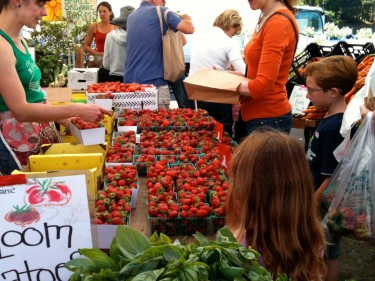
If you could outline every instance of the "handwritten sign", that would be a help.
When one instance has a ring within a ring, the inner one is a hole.
[[[76,22],[92,22],[96,20],[97,18],[97,11],[96,13],[97,5],[97,1],[95,0],[63,0],[62,4],[63,17],[71,19]]]
[[[93,243],[91,234],[90,217],[86,187],[86,174],[63,176],[56,176],[37,174],[28,179],[27,183],[0,187],[0,280],[31,280],[35,281],[56,280],[68,280],[72,273],[63,266],[66,262],[79,256],[78,248],[93,248]]]
[[[306,96],[307,92],[307,88],[304,86],[295,85],[297,86],[294,86],[293,90],[289,99],[292,109],[292,114],[299,115],[304,115],[303,110],[307,109],[308,105],[309,105],[310,101]]]

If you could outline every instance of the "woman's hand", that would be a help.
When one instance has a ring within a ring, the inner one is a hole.
[[[369,110],[366,106],[362,105],[360,106],[360,110],[362,121],[371,110]],[[375,127],[375,115],[373,111],[372,119],[374,124]]]
[[[76,116],[82,118],[86,121],[91,122],[97,122],[103,119],[105,114],[106,115],[111,115],[111,112],[97,105],[93,104],[77,104],[77,112]]]
[[[238,85],[237,90],[237,91],[241,96],[250,97],[250,92],[248,86],[248,81],[243,81]]]

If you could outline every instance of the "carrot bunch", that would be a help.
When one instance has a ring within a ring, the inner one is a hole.
[[[355,95],[359,89],[361,89],[365,84],[365,79],[374,60],[374,56],[368,55],[364,57],[364,58],[358,65],[358,77],[356,82],[352,89],[345,95],[345,100],[347,104],[348,104]]]
[[[307,114],[303,117],[300,119],[307,120],[318,120],[323,119],[327,112],[327,110],[318,110],[315,106],[311,105],[305,110],[303,110],[303,113]]]

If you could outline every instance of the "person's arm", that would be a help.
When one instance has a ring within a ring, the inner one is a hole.
[[[104,68],[108,70],[110,70],[110,64],[111,48],[111,43],[112,39],[110,35],[109,33],[105,41],[104,50],[103,59],[102,63]]]
[[[323,198],[323,193],[327,188],[330,182],[331,178],[330,176],[326,178],[325,179],[323,182],[315,192],[315,197],[318,204],[319,206],[322,202]]]
[[[47,104],[37,103],[27,103],[26,96],[24,89],[16,71],[16,59],[12,49],[8,42],[4,39],[0,41],[0,78],[0,93],[9,109],[18,121],[23,122],[40,122],[61,120],[72,117],[79,117],[92,122],[101,120],[104,114],[110,114],[110,112],[96,105],[92,104],[88,105],[84,104],[76,104],[61,106],[52,106]]]
[[[186,36],[181,32],[180,33],[180,34],[183,46],[185,46],[187,42]]]
[[[182,20],[177,26],[177,30],[180,31],[185,34],[193,34],[195,30],[195,28],[191,20],[191,18],[189,15],[185,14],[184,14],[181,16]]]
[[[94,23],[90,25],[88,30],[87,33],[84,44],[84,48],[89,54],[94,55],[101,55],[102,53],[95,50],[91,48],[91,45],[94,39],[94,35],[96,30],[96,23]]]
[[[370,111],[366,106],[362,105],[361,104],[360,108],[361,115],[362,121]],[[375,113],[373,111],[372,119],[375,127]]]

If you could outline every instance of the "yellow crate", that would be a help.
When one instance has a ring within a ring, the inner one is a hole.
[[[76,137],[69,135],[62,135],[63,144],[64,143],[78,143],[78,141]]]
[[[110,144],[111,146],[112,140],[112,134],[106,134],[105,136],[105,140],[109,147]],[[107,148],[108,150],[108,147]]]
[[[50,102],[51,105],[55,106],[68,105],[72,104],[72,102]]]
[[[87,189],[88,187],[89,200],[95,200],[97,197],[97,192],[101,187],[101,182],[99,187],[97,172],[97,168],[91,168],[86,170],[89,171],[90,175],[88,180],[88,184]],[[38,171],[34,170],[29,164],[25,166],[24,166],[22,170],[21,171],[17,170],[13,170],[12,174],[23,174],[30,175],[44,173],[48,173],[52,171],[54,172],[57,171],[56,169],[43,171]],[[68,170],[66,169],[61,169],[64,170]]]
[[[103,178],[103,172],[107,148],[107,143],[101,144],[100,145],[84,146],[82,144],[63,143],[53,144],[42,145],[41,150],[41,154],[29,156],[29,163],[31,171],[39,171],[39,172],[55,170],[79,170],[96,168],[95,175],[96,182],[101,185]]]
[[[104,125],[106,129],[106,134],[112,134],[114,126],[114,117],[112,116],[105,115],[103,121]]]

